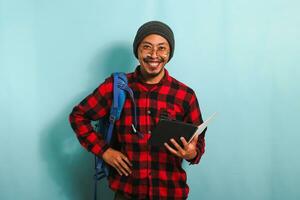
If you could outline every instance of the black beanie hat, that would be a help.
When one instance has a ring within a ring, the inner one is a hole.
[[[138,58],[138,55],[137,50],[140,43],[145,37],[151,34],[157,34],[165,38],[168,42],[170,47],[170,51],[169,60],[172,58],[174,51],[175,46],[174,35],[170,27],[167,25],[159,21],[149,21],[141,26],[138,30],[135,37],[133,44],[133,49],[135,57]]]

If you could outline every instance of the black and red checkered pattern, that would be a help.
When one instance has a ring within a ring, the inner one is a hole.
[[[112,77],[107,78],[95,91],[75,106],[69,118],[71,125],[75,132],[81,145],[97,156],[101,156],[109,146],[120,151],[126,155],[133,164],[132,173],[128,176],[120,176],[112,167],[110,171],[109,182],[110,188],[123,194],[132,199],[187,199],[189,188],[186,182],[186,174],[182,166],[182,159],[173,155],[164,147],[155,147],[148,145],[148,141],[151,135],[151,132],[158,122],[161,114],[167,114],[169,118],[199,125],[202,121],[201,115],[197,99],[193,90],[170,76],[167,70],[165,70],[165,75],[159,83],[150,88],[142,82],[139,67],[137,67],[135,72],[127,74],[128,84],[134,92],[134,95],[137,108],[138,124],[136,128],[145,136],[141,138],[133,132],[131,124],[134,124],[132,103],[129,97],[126,99],[120,120],[116,121],[113,133],[113,140],[112,144],[106,144],[102,137],[98,135],[92,127],[91,122],[107,116],[109,114],[112,101],[112,95],[113,81]],[[197,157],[189,162],[192,164],[198,163],[204,152],[205,145],[204,134],[202,134],[197,143]]]

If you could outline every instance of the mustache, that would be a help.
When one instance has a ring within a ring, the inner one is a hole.
[[[159,56],[158,58],[154,59],[150,56],[146,56],[147,57],[143,58],[143,61],[146,62],[156,61],[160,62],[164,62],[166,60],[164,58]]]

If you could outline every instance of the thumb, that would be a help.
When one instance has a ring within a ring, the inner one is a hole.
[[[199,135],[200,134],[196,134],[192,141],[193,144],[196,145],[198,141]]]

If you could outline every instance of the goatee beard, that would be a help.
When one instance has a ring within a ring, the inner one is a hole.
[[[154,74],[154,73],[147,74],[147,75],[149,78],[153,78],[159,75],[164,69],[165,68],[160,68],[162,69],[158,72]]]

